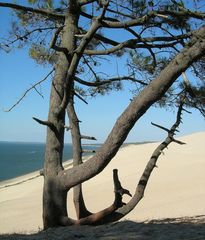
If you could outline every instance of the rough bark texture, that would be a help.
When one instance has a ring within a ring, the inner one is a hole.
[[[71,54],[76,47],[75,38],[75,32],[78,20],[78,16],[76,11],[75,16],[69,8],[67,15],[65,19],[64,27],[62,31],[62,42],[60,47],[67,49],[67,55],[63,52],[58,52],[58,61],[55,67],[55,74],[54,78],[52,82],[52,87],[50,99],[50,103],[48,121],[52,123],[54,127],[52,128],[48,127],[47,130],[46,151],[45,153],[44,176],[43,203],[43,216],[44,228],[52,227],[61,225],[62,219],[67,216],[67,209],[66,205],[67,195],[67,190],[63,189],[62,183],[59,179],[58,175],[62,168],[62,158],[64,142],[65,108],[64,110],[62,104],[65,100],[65,95],[72,89],[67,87],[70,83],[65,81],[72,81],[72,79],[68,79],[67,72],[70,65],[71,58]],[[67,93],[64,91],[69,91]]]

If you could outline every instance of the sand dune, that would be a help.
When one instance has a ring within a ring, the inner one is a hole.
[[[136,208],[125,218],[134,221],[141,221],[154,219],[201,215],[205,214],[205,176],[204,172],[205,166],[205,148],[204,146],[205,132],[202,132],[179,138],[182,141],[186,142],[186,145],[180,145],[173,143],[169,147],[160,158],[148,184],[148,186],[145,192],[145,196]],[[42,208],[41,204],[43,179],[42,177],[35,177],[38,173],[33,173],[14,180],[0,183],[0,233],[11,232],[35,232],[42,228]],[[97,211],[111,204],[113,199],[112,168],[118,168],[120,178],[122,185],[134,193],[135,187],[150,156],[159,143],[147,143],[149,144],[137,145],[131,144],[122,148],[104,171],[96,177],[83,184],[86,203],[89,210],[93,211]],[[71,207],[72,203],[72,196],[69,192],[68,208],[70,217],[75,217],[74,209]],[[11,186],[8,185],[21,182],[22,183]],[[29,177],[34,179],[26,181]]]

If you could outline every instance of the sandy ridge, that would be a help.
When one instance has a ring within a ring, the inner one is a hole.
[[[205,215],[205,176],[204,172],[205,166],[205,148],[204,146],[205,132],[202,132],[179,138],[179,140],[186,142],[186,145],[180,146],[173,143],[160,158],[157,164],[158,168],[153,173],[145,193],[145,196],[135,210],[125,217],[133,221],[146,221],[154,219],[183,217],[188,216]],[[41,216],[42,212],[42,195],[43,177],[40,177],[36,175],[23,176],[19,179],[5,184],[0,183],[0,233],[7,232],[35,232],[42,228],[42,220]],[[86,202],[88,209],[95,212],[109,205],[113,200],[112,169],[117,167],[119,171],[119,176],[124,187],[129,189],[133,194],[137,183],[148,160],[158,143],[148,143],[140,145],[128,145],[120,150],[113,160],[103,172],[93,179],[83,184]],[[68,208],[70,217],[76,217],[72,205],[72,193],[69,193]],[[9,184],[16,184],[10,187],[4,187]],[[19,184],[17,184],[20,181],[24,181]]]

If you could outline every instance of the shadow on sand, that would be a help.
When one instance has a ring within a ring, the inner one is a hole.
[[[40,232],[28,235],[26,234],[20,234],[0,235],[0,240],[65,240],[88,239],[93,240],[97,239],[104,240],[114,240],[116,239],[127,240],[131,239],[142,240],[205,240],[205,215],[192,217],[156,220],[147,222],[139,223],[131,221],[124,221],[106,225],[94,227],[86,226],[63,227]]]

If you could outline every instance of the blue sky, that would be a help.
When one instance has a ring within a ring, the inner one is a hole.
[[[31,85],[40,80],[50,71],[50,68],[40,67],[32,60],[29,57],[26,50],[21,49],[12,51],[8,54],[2,51],[0,53],[0,68],[1,66],[0,77],[1,84],[0,93],[0,141],[14,141],[45,142],[46,135],[46,131],[45,127],[38,124],[31,117],[36,117],[45,120],[47,119],[49,101],[50,79],[41,85],[41,90],[45,98],[41,98],[35,91],[31,91],[21,103],[10,112],[3,111],[14,104]],[[106,138],[117,118],[129,103],[131,96],[129,89],[119,92],[115,92],[105,96],[100,96],[94,99],[87,99],[88,105],[76,99],[76,110],[79,114],[79,118],[82,122],[81,129],[82,134],[94,136],[98,139],[98,142],[103,142]],[[166,133],[155,127],[151,126],[151,121],[167,127],[171,126],[175,119],[175,115],[173,110],[151,108],[136,124],[127,139],[127,142],[145,141],[162,140]],[[205,131],[205,121],[198,111],[192,111],[192,114],[183,113],[183,123],[180,128],[181,131],[179,136],[189,134],[200,131]],[[9,10],[0,8],[0,39],[8,28]],[[107,71],[118,66],[118,72],[123,74],[123,68],[119,67],[121,63],[114,62],[110,62],[105,69],[101,71]],[[70,133],[66,131],[65,141],[70,143]]]

